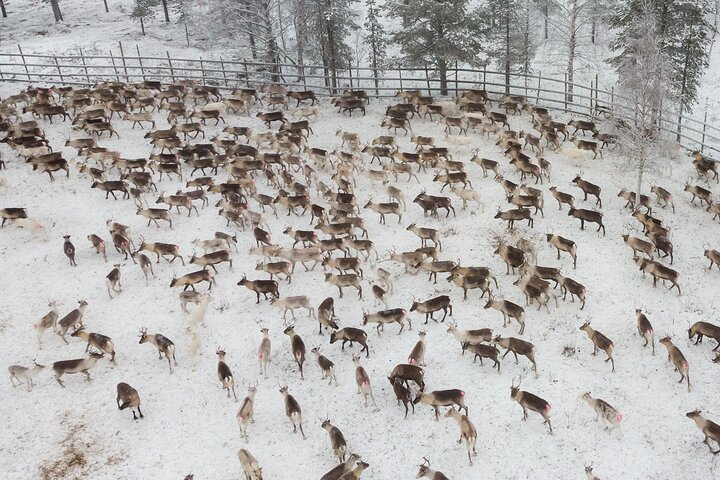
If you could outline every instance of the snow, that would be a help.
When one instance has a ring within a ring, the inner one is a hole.
[[[720,419],[717,401],[718,367],[711,363],[711,339],[695,347],[685,334],[689,324],[701,320],[715,322],[716,270],[708,272],[703,248],[715,248],[720,227],[682,191],[683,181],[695,174],[688,158],[670,159],[645,185],[659,184],[674,194],[677,213],[655,207],[655,214],[671,227],[682,295],[652,286],[650,277],[643,279],[620,235],[638,227],[616,192],[636,184],[623,159],[606,148],[604,159],[580,161],[546,153],[552,164],[552,182],[540,186],[545,193],[545,218],[537,216],[534,230],[520,224],[518,231],[536,241],[540,265],[555,266],[588,288],[587,306],[580,312],[577,302],[550,303],[550,314],[527,306],[525,339],[536,345],[539,373],[536,378],[524,357],[516,366],[510,355],[501,361],[501,373],[472,362],[446,330],[448,322],[423,324],[423,315],[411,314],[413,329],[397,336],[397,325],[388,326],[381,337],[367,327],[370,359],[361,358],[380,409],[365,408],[354,383],[353,348],[344,350],[317,334],[317,324],[298,311],[296,329],[306,343],[305,379],[301,381],[283,330],[282,312],[235,283],[245,274],[251,279],[268,278],[254,267],[259,258],[246,254],[253,243],[251,233],[238,231],[240,253],[234,255],[234,270],[221,265],[213,302],[199,331],[201,347],[194,369],[188,356],[187,316],[180,308],[177,289],[169,288],[171,277],[197,269],[161,261],[148,288],[139,267],[109,248],[106,265],[84,237],[93,232],[110,241],[104,222],[110,218],[131,226],[134,238],[179,244],[186,261],[192,254],[191,240],[211,238],[216,230],[231,232],[213,207],[202,209],[200,216],[173,213],[173,230],[147,225],[129,200],[107,200],[76,172],[73,150],[63,150],[71,165],[70,179],[58,174],[54,183],[35,173],[2,144],[0,148],[9,170],[0,172],[0,208],[22,206],[46,228],[49,242],[11,224],[0,231],[0,291],[9,292],[0,311],[0,365],[43,363],[83,357],[84,343],[68,336],[68,346],[48,330],[40,351],[32,327],[47,311],[47,300],[56,299],[62,316],[84,299],[89,303],[84,320],[88,330],[112,337],[118,355],[116,365],[101,359],[87,385],[81,375],[67,375],[62,390],[48,369],[37,377],[34,390],[0,388],[0,413],[9,420],[0,442],[0,468],[8,479],[42,478],[41,470],[81,453],[84,457],[64,478],[178,479],[193,471],[196,479],[241,478],[237,449],[246,448],[258,459],[267,479],[318,478],[337,462],[319,419],[329,418],[343,432],[351,452],[357,452],[371,465],[362,478],[378,479],[413,478],[424,455],[450,478],[579,478],[590,461],[599,478],[714,478],[720,475],[716,459],[702,443],[702,434],[684,413],[699,408],[714,422]],[[515,323],[503,329],[501,313],[486,309],[476,290],[467,299],[441,276],[435,286],[422,275],[404,275],[402,266],[387,260],[389,250],[414,250],[420,243],[405,227],[413,222],[443,230],[441,258],[491,268],[501,284],[496,294],[524,306],[523,296],[493,250],[493,235],[506,235],[505,225],[492,218],[498,208],[508,209],[501,187],[472,163],[466,169],[484,205],[460,211],[461,201],[451,194],[458,218],[427,219],[411,200],[423,188],[437,194],[431,171],[419,174],[421,183],[399,181],[409,205],[399,226],[392,215],[384,226],[373,211],[361,211],[382,262],[364,266],[366,278],[375,279],[374,267],[381,266],[397,276],[389,307],[409,308],[414,297],[423,300],[439,294],[450,294],[459,328],[492,328],[502,336],[518,335]],[[0,19],[0,43],[10,52],[19,41],[27,52],[115,49],[117,40],[137,42],[144,54],[207,55],[199,50],[167,47],[182,44],[184,33],[157,20],[147,30],[156,36],[140,39],[138,25],[127,21],[128,1],[111,1],[107,17],[100,1],[76,9],[77,2],[62,3],[70,27],[52,25],[51,9],[40,1],[27,2],[33,10],[21,18]],[[465,391],[470,417],[479,433],[475,466],[468,467],[464,445],[457,445],[458,427],[453,419],[434,421],[431,407],[419,406],[406,420],[385,377],[396,364],[405,362],[422,328],[427,330],[426,391],[460,387]],[[362,310],[376,311],[367,281],[362,301],[351,288],[338,300],[336,288],[325,283],[319,266],[307,274],[299,264],[291,284],[280,282],[280,296],[308,295],[314,306],[333,295],[342,326],[362,327]],[[373,100],[366,117],[339,116],[325,101],[321,117],[312,123],[311,146],[332,149],[340,145],[335,129],[359,132],[364,143],[385,132],[379,126],[386,103]],[[574,195],[583,208],[594,208],[570,181],[579,172],[603,188],[604,237],[558,210],[547,188],[551,185]],[[240,399],[246,394],[242,382],[259,383],[249,444],[242,441],[235,416],[240,404],[227,399],[216,373],[216,348],[225,348]],[[527,422],[509,393],[511,382],[522,380],[522,388],[549,401],[554,434],[549,436],[540,416],[530,412]],[[125,158],[147,157],[150,150],[143,131],[113,119],[121,138],[103,139],[99,144],[122,151]],[[453,157],[468,162],[473,148],[501,163],[509,180],[520,181],[492,140],[471,133],[469,146],[454,141]],[[579,396],[587,390],[623,412],[622,427],[607,433]],[[153,346],[137,344],[141,326],[175,341],[179,366],[171,376]],[[693,390],[679,384],[658,339],[668,333],[688,359]],[[578,327],[588,320],[615,343],[616,373],[611,373],[602,353],[591,357],[592,344]],[[116,410],[115,386],[125,381],[138,390],[145,419],[133,422],[130,412]],[[308,217],[287,216],[281,207],[279,220],[266,213],[274,241],[288,248],[293,242],[281,232],[286,227],[310,229]],[[286,384],[302,408],[306,441],[292,431],[278,387]],[[578,269],[564,253],[558,261],[543,236],[551,231],[578,242]],[[634,310],[643,307],[656,330],[656,357],[636,334]],[[262,326],[269,327],[273,350],[267,381],[259,375],[256,354]],[[339,386],[328,386],[309,351],[316,346],[335,364]],[[357,175],[359,204],[385,198],[384,187]],[[123,292],[110,301],[103,282],[113,263],[121,263]],[[442,124],[413,119],[414,133],[433,136],[444,146]],[[68,122],[54,126],[41,122],[56,149],[72,134]],[[71,268],[61,249],[63,234],[72,235],[79,267]],[[246,125],[264,131],[252,112],[252,117],[227,116],[229,125]],[[173,192],[184,186],[177,181],[155,179],[160,191]],[[513,130],[530,129],[527,114],[510,119]],[[16,92],[21,85],[1,83],[0,98]],[[714,49],[709,78],[714,76],[719,54]],[[413,149],[407,136],[399,139],[402,150]],[[258,177],[261,193],[274,194]],[[321,180],[332,186],[328,172],[321,172]],[[222,129],[207,127],[208,139]],[[709,98],[718,98],[708,79]]]
[[[536,379],[523,357],[516,366],[509,356],[501,362],[501,373],[472,363],[443,324],[423,324],[423,315],[411,314],[413,330],[397,336],[393,325],[380,337],[369,327],[370,359],[362,358],[380,409],[364,408],[353,381],[352,348],[342,351],[317,334],[317,324],[299,313],[296,328],[309,350],[316,346],[337,365],[338,388],[319,380],[321,372],[309,354],[302,382],[284,334],[280,310],[263,301],[256,306],[253,293],[234,284],[246,273],[250,279],[268,278],[253,269],[258,258],[246,254],[253,243],[249,232],[238,232],[240,253],[234,256],[234,271],[222,265],[204,327],[200,327],[201,348],[195,369],[187,357],[186,319],[169,279],[196,268],[162,262],[154,267],[158,277],[145,287],[141,270],[108,248],[109,261],[106,265],[83,237],[94,232],[109,241],[104,221],[109,218],[131,225],[134,239],[177,243],[188,259],[194,238],[211,238],[215,230],[230,231],[212,207],[201,210],[200,217],[173,213],[174,229],[148,227],[128,200],[107,200],[73,169],[70,179],[60,176],[51,184],[1,147],[8,166],[1,206],[26,206],[30,216],[45,225],[51,241],[34,240],[28,232],[9,225],[0,234],[3,272],[0,288],[9,293],[0,321],[3,364],[29,364],[83,357],[83,343],[69,337],[69,347],[49,331],[39,351],[31,325],[46,313],[47,299],[57,299],[63,316],[82,298],[89,303],[84,320],[88,330],[111,336],[118,354],[115,367],[102,359],[87,385],[79,375],[64,377],[67,389],[60,389],[49,372],[39,375],[32,393],[22,388],[0,390],[2,413],[11,419],[0,442],[1,466],[9,478],[38,478],[38,469],[63,456],[62,440],[76,427],[87,462],[74,475],[104,478],[179,478],[192,471],[201,479],[241,475],[236,453],[241,446],[252,451],[268,478],[287,478],[289,468],[297,478],[317,478],[336,464],[320,419],[327,417],[344,432],[350,451],[359,453],[370,465],[363,478],[386,479],[413,476],[424,455],[451,479],[480,475],[528,478],[577,478],[584,465],[594,461],[596,474],[609,478],[711,477],[719,472],[695,425],[683,414],[698,407],[717,420],[716,389],[718,370],[711,362],[710,341],[696,347],[685,337],[689,322],[713,318],[715,271],[709,273],[701,250],[717,236],[718,225],[681,192],[682,181],[693,173],[687,158],[654,179],[674,193],[678,213],[655,208],[672,230],[683,293],[680,297],[643,279],[619,236],[627,226],[638,228],[614,193],[631,183],[619,157],[606,150],[604,159],[576,164],[549,152],[554,186],[574,194],[584,208],[592,208],[569,182],[579,169],[603,189],[606,237],[591,229],[581,232],[576,221],[556,209],[545,184],[545,218],[536,217],[535,229],[517,228],[537,241],[540,265],[556,266],[588,287],[587,307],[563,301],[548,314],[528,306],[524,339],[536,344],[539,373]],[[503,329],[499,312],[486,309],[476,290],[467,299],[441,277],[435,286],[421,275],[402,275],[403,267],[387,261],[389,249],[413,250],[420,241],[404,228],[413,222],[443,230],[443,259],[460,259],[464,265],[488,265],[497,276],[501,287],[495,294],[523,305],[522,295],[493,251],[491,236],[505,233],[505,226],[492,218],[497,207],[507,209],[500,186],[468,163],[472,184],[483,196],[483,206],[462,211],[456,198],[457,217],[429,219],[411,202],[401,224],[379,225],[376,213],[363,211],[371,238],[377,244],[382,266],[396,275],[396,291],[388,306],[409,308],[412,299],[449,293],[455,306],[453,320],[462,328],[490,327],[504,336],[517,334],[514,323]],[[434,421],[431,407],[420,406],[405,421],[385,376],[410,353],[420,328],[427,329],[426,390],[462,388],[479,436],[476,466],[468,467],[463,446],[454,444],[459,431],[453,419]],[[375,311],[367,281],[361,301],[351,288],[338,300],[336,288],[324,283],[320,267],[306,274],[300,264],[291,284],[281,282],[281,296],[307,294],[316,307],[326,296],[334,296],[341,326],[361,326],[362,310]],[[227,399],[215,372],[217,347],[225,349],[242,398],[242,383],[259,381],[255,422],[249,429],[250,443],[242,443],[234,416],[239,405]],[[359,132],[364,142],[384,132],[378,127],[385,103],[373,102],[366,117],[345,118],[325,106],[309,144],[323,149],[338,146],[335,128]],[[670,333],[691,364],[692,393],[679,384],[660,344],[655,358],[635,334],[634,308],[645,308],[658,337]],[[536,413],[521,423],[521,408],[509,398],[510,383],[522,379],[522,388],[549,401],[555,434],[550,436]],[[103,140],[99,144],[122,150],[126,158],[147,156],[150,148],[140,130],[114,119],[121,139]],[[176,343],[179,366],[171,376],[151,345],[138,345],[139,328],[162,333]],[[623,426],[606,433],[579,395],[588,390],[623,412]],[[140,392],[145,420],[134,422],[114,405],[115,385],[124,380]],[[591,343],[578,328],[586,320],[615,342],[616,373],[612,373],[602,354],[591,357]],[[302,407],[306,441],[292,434],[278,386],[287,385]],[[575,272],[566,254],[558,261],[542,237],[549,230],[578,242],[578,268]],[[280,232],[287,226],[308,229],[308,217],[285,216],[283,208],[279,219],[266,215],[275,242],[289,247],[292,242]],[[274,348],[267,381],[259,376],[256,355],[261,326],[268,326]],[[473,134],[471,145],[453,148],[454,159],[469,160],[471,147],[506,165],[497,146]],[[123,294],[108,300],[103,279],[116,262],[122,263]],[[384,197],[384,188],[358,175],[359,203]],[[437,192],[430,172],[420,174],[421,184],[399,182],[410,201],[422,188]],[[54,147],[62,145],[70,130],[68,122],[58,126],[43,125]],[[77,249],[77,268],[71,268],[62,252],[62,234],[70,234]],[[442,125],[414,119],[414,133],[443,138]],[[255,118],[229,117],[229,124],[264,129]],[[157,188],[169,192],[181,187],[178,181],[162,180]],[[527,115],[510,119],[514,129],[528,128]],[[371,265],[364,265],[366,278],[376,278]],[[409,137],[400,137],[401,149],[410,149]],[[259,191],[273,194],[258,178]],[[505,166],[509,178],[517,182],[519,177]],[[208,126],[208,138],[221,129]],[[4,85],[2,95],[12,93],[11,85]],[[330,185],[328,172],[320,178]],[[566,346],[576,353],[563,355]]]

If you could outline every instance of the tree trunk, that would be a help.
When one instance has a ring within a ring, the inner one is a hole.
[[[444,59],[438,59],[437,65],[438,67],[440,82],[440,92],[441,96],[448,96],[447,75],[447,61]]]
[[[7,14],[4,3],[4,0],[0,0],[0,12],[2,15],[2,17],[7,18]]]
[[[261,4],[263,9],[262,14],[263,30],[264,42],[266,46],[265,59],[267,62],[272,63],[271,70],[272,74],[271,81],[274,83],[279,83],[280,79],[278,75],[278,50],[276,41],[270,20],[270,0],[263,0]]]
[[[63,21],[63,17],[58,3],[58,0],[50,0],[54,16],[56,22]]]
[[[411,0],[403,0],[403,4],[405,8],[403,8],[402,22],[403,26],[404,27],[408,27],[409,23],[409,17],[407,13],[407,8],[409,7],[410,1]]]
[[[569,104],[573,102],[574,61],[576,48],[577,46],[577,28],[578,6],[578,0],[572,0],[570,15],[570,35],[568,41],[567,78],[567,91],[566,100]]]
[[[162,0],[162,4],[164,13],[165,21],[169,23],[170,22],[169,15],[167,0]]]
[[[548,0],[544,0],[542,7],[542,12],[544,19],[544,40],[548,40],[549,20],[549,13]]]
[[[640,200],[643,176],[646,162],[646,158],[640,158],[638,162],[638,174],[636,188],[636,193],[635,212],[639,209],[641,203]]]
[[[377,65],[377,61],[378,47],[376,42],[377,36],[377,31],[373,28],[371,31],[371,67],[373,71],[372,75],[374,79],[375,89],[375,94],[379,96],[379,86]]]
[[[510,8],[509,1],[506,0],[504,6],[503,19],[505,31],[505,63],[504,67],[505,77],[505,90],[506,94],[510,94],[510,69],[511,61],[510,57],[511,53],[510,36]]]
[[[107,0],[103,0],[104,2],[104,6],[106,14],[107,13],[109,13],[109,9],[108,7]]]
[[[139,17],[141,27],[142,35],[143,36],[147,35],[146,34],[145,30],[144,25],[143,17]]]
[[[336,47],[332,23],[330,18],[326,18],[325,22],[327,39],[327,48],[328,64],[330,72],[332,89],[331,93],[335,95],[337,84],[337,72],[336,68],[337,66]]]

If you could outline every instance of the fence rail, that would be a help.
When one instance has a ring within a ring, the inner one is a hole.
[[[142,56],[137,48],[137,55],[127,55],[120,43],[120,55],[86,55],[80,50],[78,55],[48,55],[23,53],[19,45],[17,53],[0,53],[0,81],[87,86],[103,81],[117,81],[138,82],[146,80],[156,80],[166,83],[174,82],[180,79],[193,79],[203,84],[214,85],[222,89],[247,88],[269,83],[280,84],[292,89],[311,89],[320,95],[333,95],[345,89],[363,89],[372,97],[392,97],[397,90],[417,89],[436,97],[453,97],[470,88],[483,88],[496,97],[507,93],[524,96],[538,105],[564,112],[595,117],[601,106],[610,110],[614,116],[632,121],[633,112],[623,104],[628,102],[612,90],[600,89],[598,76],[587,85],[571,83],[565,79],[519,73],[513,73],[508,84],[504,72],[452,67],[448,72],[445,93],[441,88],[441,81],[433,68],[392,68],[374,69],[367,67],[352,68],[337,72],[333,77],[322,66],[255,62],[231,59],[173,58],[169,53],[164,57]],[[662,114],[659,129],[686,149],[720,154],[720,127],[709,123],[707,111],[702,119],[670,113]]]

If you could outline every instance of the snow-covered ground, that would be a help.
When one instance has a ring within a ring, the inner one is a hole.
[[[93,232],[110,241],[104,222],[110,218],[131,226],[134,238],[178,244],[187,262],[195,238],[211,238],[216,230],[231,231],[212,206],[191,217],[173,213],[173,229],[148,227],[129,200],[108,200],[72,167],[70,179],[58,174],[55,183],[33,171],[3,145],[0,150],[9,168],[0,174],[9,186],[0,187],[0,207],[23,207],[46,227],[50,241],[43,242],[11,224],[0,231],[0,291],[9,292],[0,311],[1,365],[41,363],[83,357],[84,343],[69,337],[70,346],[48,331],[39,350],[32,325],[45,313],[48,299],[57,299],[62,316],[83,299],[89,303],[84,320],[88,330],[111,336],[118,352],[116,366],[102,359],[88,384],[78,375],[64,377],[67,388],[61,389],[48,370],[37,377],[35,389],[0,387],[0,414],[8,420],[0,444],[0,467],[7,478],[63,477],[47,469],[67,469],[67,478],[179,478],[192,471],[197,479],[240,478],[237,450],[244,446],[256,456],[267,479],[318,478],[336,463],[320,419],[328,418],[344,432],[350,451],[357,452],[371,465],[362,478],[382,479],[413,478],[424,455],[450,478],[578,478],[592,461],[600,478],[717,478],[717,460],[702,443],[702,435],[685,413],[698,407],[716,421],[720,416],[717,400],[718,366],[711,363],[712,340],[695,347],[686,335],[689,323],[714,319],[717,271],[708,272],[703,247],[715,248],[720,227],[682,191],[683,181],[694,173],[688,158],[670,160],[650,183],[661,185],[675,194],[676,214],[656,207],[656,214],[671,228],[683,294],[652,287],[650,277],[643,279],[620,235],[627,230],[642,235],[616,192],[635,183],[623,159],[606,149],[604,159],[576,162],[549,152],[553,181],[540,186],[545,193],[545,216],[536,216],[534,230],[522,225],[516,230],[537,242],[540,265],[555,266],[588,288],[587,307],[563,301],[547,313],[528,306],[525,339],[536,344],[539,375],[535,377],[523,357],[517,366],[510,356],[501,361],[501,373],[461,355],[459,344],[446,330],[448,322],[423,324],[423,316],[412,312],[413,329],[398,336],[393,325],[380,337],[369,327],[370,358],[361,360],[369,374],[379,409],[365,408],[354,383],[353,348],[344,350],[317,333],[317,323],[299,313],[296,328],[309,350],[316,346],[336,364],[339,387],[327,386],[310,354],[301,380],[291,354],[280,311],[236,284],[241,277],[268,278],[254,269],[260,258],[247,254],[253,242],[250,232],[237,231],[240,253],[234,255],[234,270],[222,265],[201,338],[200,355],[193,368],[187,354],[186,315],[181,310],[170,278],[196,269],[161,261],[148,288],[138,267],[108,247],[109,263],[98,257],[85,237]],[[501,284],[495,295],[524,305],[522,294],[493,250],[493,236],[506,234],[505,225],[493,218],[498,207],[508,209],[500,186],[470,162],[465,169],[484,204],[460,210],[461,202],[453,196],[457,217],[430,219],[411,201],[422,188],[437,194],[431,171],[419,174],[421,183],[398,181],[409,202],[400,224],[391,215],[383,226],[369,209],[362,212],[381,262],[363,265],[367,280],[375,279],[376,265],[393,272],[397,289],[388,306],[409,308],[413,298],[426,299],[440,293],[452,296],[454,320],[460,328],[490,328],[501,335],[518,335],[515,323],[503,328],[500,313],[486,309],[476,290],[463,302],[461,292],[441,277],[436,285],[388,260],[390,249],[413,250],[421,243],[406,227],[413,222],[443,231],[441,259],[460,260],[463,265],[490,266]],[[385,377],[397,363],[405,362],[421,328],[427,331],[426,390],[463,388],[470,414],[479,434],[475,466],[469,468],[454,420],[434,421],[431,407],[419,406],[406,420]],[[300,265],[291,284],[280,282],[280,296],[308,295],[315,307],[327,296],[336,297],[336,312],[343,326],[362,326],[362,310],[375,311],[368,281],[361,301],[351,288],[338,300],[336,288],[324,283],[321,268],[305,273]],[[379,128],[384,102],[373,102],[364,117],[338,115],[326,103],[309,139],[310,146],[332,149],[340,145],[335,129],[359,132],[364,143],[387,131]],[[548,186],[572,193],[584,208],[594,208],[570,181],[579,172],[603,188],[603,210],[607,236],[579,229],[579,223],[556,209]],[[225,348],[242,399],[244,381],[257,382],[256,423],[250,426],[250,443],[242,442],[235,417],[239,405],[226,398],[216,375],[216,348]],[[658,343],[655,357],[636,334],[634,310],[645,308],[658,337],[669,334],[689,360],[693,390],[689,394]],[[468,162],[472,149],[501,162],[509,180],[520,181],[492,140],[476,135],[445,141],[440,124],[414,119],[413,130],[452,147],[454,159]],[[551,403],[552,437],[536,413],[522,423],[520,407],[510,399],[510,383],[522,379],[522,387]],[[151,152],[141,130],[114,119],[120,138],[99,142],[128,158],[145,157]],[[171,376],[152,346],[137,344],[140,327],[164,334],[176,343],[179,366]],[[588,390],[623,412],[622,427],[606,432],[579,396]],[[592,344],[578,328],[588,320],[615,343],[616,372],[612,373],[602,354],[591,356]],[[115,406],[115,385],[125,381],[139,390],[145,420],[135,421]],[[292,432],[278,387],[286,384],[302,406],[307,441]],[[281,232],[287,226],[309,230],[309,216],[288,216],[283,208],[278,219],[266,213],[275,243],[289,247],[293,242]],[[564,254],[559,261],[543,237],[549,230],[578,242],[578,270]],[[256,355],[261,325],[269,328],[274,348],[267,381],[259,376]],[[117,262],[122,263],[124,293],[109,300],[103,278]],[[383,187],[358,174],[358,203],[386,198]],[[52,144],[58,150],[72,133],[68,122],[53,126],[42,122]],[[77,268],[70,267],[62,251],[62,236],[70,234],[77,249]],[[228,123],[266,130],[254,117],[228,116]],[[176,180],[156,180],[160,191],[173,192],[184,186]],[[513,129],[529,129],[528,116],[510,118]],[[408,136],[398,138],[402,150],[412,149]],[[258,176],[259,192],[275,194]],[[4,84],[0,96],[11,94],[14,86]],[[332,185],[328,172],[320,172],[320,180]],[[63,150],[73,166],[74,151]],[[208,138],[222,129],[207,127]],[[313,187],[312,201],[321,202]]]

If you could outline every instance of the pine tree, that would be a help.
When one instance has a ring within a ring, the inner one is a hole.
[[[373,70],[373,74],[376,90],[379,86],[377,69],[381,66],[385,57],[387,39],[383,28],[379,21],[379,10],[376,0],[366,0],[366,20],[364,26],[366,33],[364,39],[370,49],[370,63]]]
[[[351,49],[347,42],[351,32],[359,28],[355,22],[356,14],[352,8],[356,0],[315,0],[309,4],[310,12],[308,18],[311,23],[311,31],[315,33],[315,42],[320,48],[321,58],[326,74],[330,81],[333,93],[337,87],[337,77],[338,71],[350,66],[352,53]]]
[[[468,0],[441,1],[435,0],[415,0],[408,2],[401,0],[389,0],[387,6],[390,17],[407,19],[407,23],[402,29],[393,33],[392,40],[400,46],[403,56],[400,63],[411,66],[431,66],[438,71],[441,95],[448,95],[447,73],[449,66],[456,62],[474,64],[478,62],[477,55],[482,49],[479,37],[482,30],[478,27],[477,11],[468,11]]]
[[[530,15],[527,3],[520,0],[489,0],[485,7],[486,11],[482,16],[485,21],[485,34],[487,41],[485,51],[489,58],[494,59],[505,74],[505,92],[510,93],[510,76],[513,71],[529,72],[532,58],[536,47],[531,38]]]
[[[691,108],[697,101],[697,89],[703,73],[708,65],[709,50],[714,32],[714,28],[708,20],[712,11],[711,0],[654,0],[649,7],[656,22],[660,48],[669,57],[671,75],[670,80],[673,94],[679,99],[680,113]],[[624,0],[610,20],[610,25],[619,31],[617,37],[609,46],[617,54],[610,62],[616,66],[628,56],[633,54],[633,47],[631,41],[632,23],[642,9],[647,0]]]

